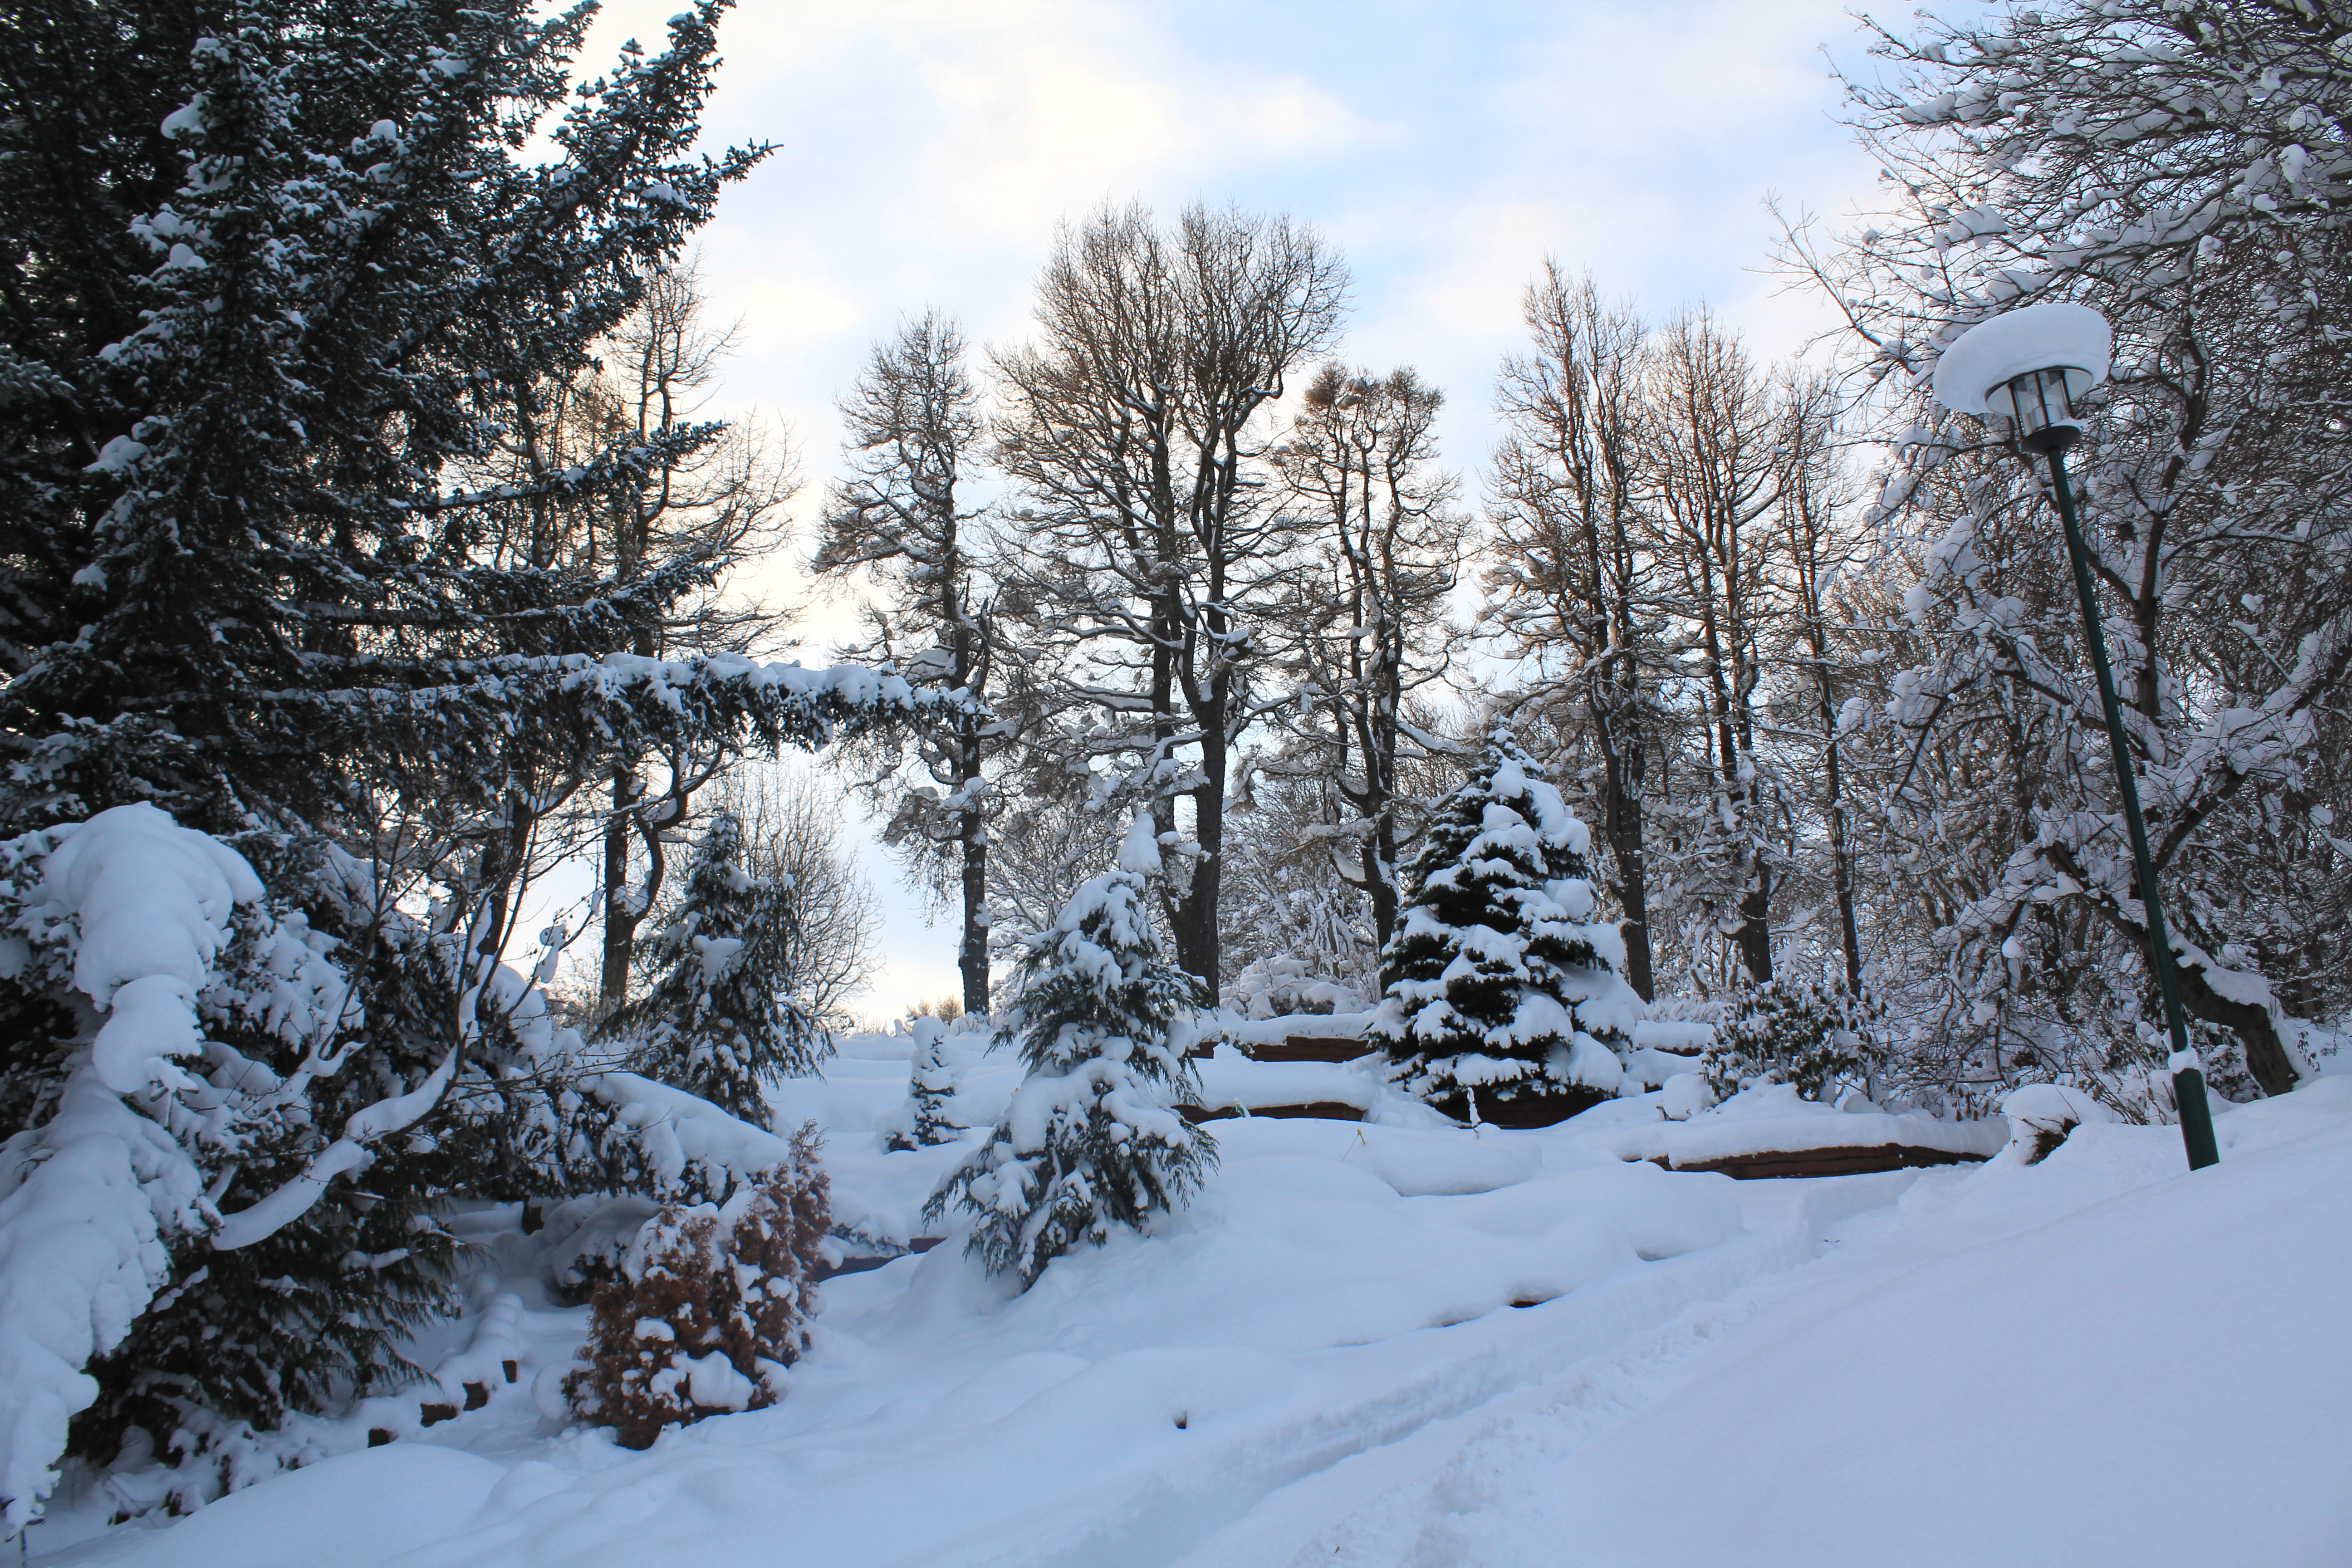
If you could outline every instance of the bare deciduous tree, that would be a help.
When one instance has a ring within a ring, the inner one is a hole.
[[[1757,703],[1771,599],[1772,542],[1765,521],[1780,500],[1776,408],[1769,385],[1738,341],[1699,310],[1678,318],[1659,333],[1651,354],[1642,468],[1652,544],[1666,584],[1671,612],[1685,630],[1688,673],[1704,712],[1713,779],[1705,797],[1688,803],[1685,879],[1706,903],[1730,902],[1733,911],[1717,917],[1750,984],[1762,984],[1774,975],[1770,920],[1776,866],[1784,854],[1770,819],[1777,809],[1768,760],[1757,745]]]
[[[1303,687],[1285,747],[1267,765],[1268,771],[1318,780],[1344,813],[1328,847],[1339,873],[1369,904],[1372,951],[1384,947],[1397,917],[1400,811],[1408,806],[1400,770],[1413,756],[1454,749],[1412,721],[1408,706],[1422,690],[1445,679],[1455,630],[1444,620],[1470,528],[1454,478],[1439,468],[1433,427],[1444,396],[1407,368],[1380,378],[1327,365],[1304,393],[1301,412],[1269,458],[1281,476],[1309,563],[1298,587],[1293,646]]]
[[[1163,835],[1177,833],[1176,797],[1191,799],[1191,879],[1167,913],[1181,965],[1213,989],[1219,968],[1218,904],[1228,771],[1236,742],[1265,708],[1257,671],[1276,650],[1259,616],[1294,571],[1292,521],[1269,500],[1258,465],[1266,408],[1281,396],[1286,375],[1328,344],[1344,302],[1343,266],[1312,231],[1287,220],[1191,207],[1167,231],[1138,206],[1100,212],[1063,234],[1039,283],[1037,342],[996,355],[1005,405],[995,458],[1019,491],[1020,584],[1064,704],[1097,716],[1076,734],[1083,758],[1118,770],[1117,791],[1148,801]]]
[[[551,391],[544,426],[524,431],[525,458],[533,466],[555,469],[614,442],[696,433],[703,437],[688,458],[648,474],[646,482],[589,509],[548,508],[546,523],[565,552],[627,585],[656,571],[685,568],[701,574],[708,586],[656,626],[638,633],[633,651],[648,658],[746,648],[774,633],[782,617],[761,605],[730,595],[729,574],[782,542],[782,508],[798,486],[783,442],[747,421],[722,426],[698,417],[735,335],[709,325],[698,283],[691,270],[667,270],[649,279],[643,301],[604,346],[596,370]],[[695,793],[716,776],[723,757],[680,754],[616,763],[599,834],[602,911],[601,1005],[616,1005],[626,993],[637,931],[662,889],[667,862],[666,835],[686,823]]]
[[[1858,994],[1864,979],[1841,731],[1840,662],[1832,618],[1838,577],[1864,563],[1868,540],[1859,528],[1853,483],[1840,466],[1835,392],[1827,382],[1816,379],[1789,383],[1781,400],[1778,521],[1784,603],[1776,662],[1801,675],[1793,684],[1809,689],[1815,730],[1809,738],[1822,763],[1819,799],[1830,851],[1832,883],[1847,989]]]
[[[1538,694],[1557,689],[1578,710],[1601,763],[1602,828],[1610,851],[1610,885],[1621,910],[1629,982],[1646,1000],[1654,994],[1645,824],[1664,644],[1641,516],[1646,332],[1629,310],[1604,303],[1589,277],[1571,280],[1551,261],[1528,291],[1522,308],[1533,342],[1528,353],[1506,359],[1497,394],[1507,429],[1495,455],[1489,516],[1488,613],[1511,649],[1528,668]]]
[[[739,821],[746,870],[786,889],[782,901],[790,929],[783,968],[790,986],[819,1025],[832,1028],[845,1021],[845,1001],[866,984],[873,973],[880,911],[873,889],[843,837],[844,799],[839,790],[806,770],[775,763],[745,763],[723,777],[710,792],[711,802]]]

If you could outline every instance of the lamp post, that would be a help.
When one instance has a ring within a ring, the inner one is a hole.
[[[2052,494],[2063,524],[2091,657],[2095,672],[2135,864],[2149,961],[2159,991],[2172,1047],[2169,1062],[2187,1157],[2192,1170],[2219,1163],[2210,1111],[2199,1059],[2189,1047],[2172,954],[2098,607],[2090,556],[2077,517],[2063,453],[2083,435],[2072,401],[2106,379],[2111,344],[2108,324],[2094,310],[2073,304],[2048,301],[1990,319],[1972,328],[1945,351],[1935,370],[1936,399],[1957,412],[2006,416],[2021,447],[2048,460]]]

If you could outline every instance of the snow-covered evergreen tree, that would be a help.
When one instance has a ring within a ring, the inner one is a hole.
[[[1410,892],[1383,963],[1385,993],[1366,1035],[1406,1089],[1456,1117],[1485,1120],[1554,1117],[1613,1093],[1620,1076],[1619,1058],[1591,1032],[1628,1033],[1641,1004],[1614,971],[1623,956],[1615,928],[1596,920],[1597,901],[1585,856],[1590,836],[1507,729],[1491,732],[1472,775],[1441,803],[1409,871]]]
[[[1213,1140],[1181,1116],[1179,1107],[1198,1102],[1185,1053],[1195,1037],[1198,983],[1162,955],[1144,905],[1147,879],[1160,868],[1150,816],[1139,811],[1112,870],[1085,882],[1053,927],[1032,937],[1019,971],[1017,997],[1000,1023],[1003,1037],[1018,1038],[1028,1073],[987,1145],[950,1176],[929,1201],[926,1213],[939,1217],[953,1197],[977,1215],[968,1246],[993,1272],[1018,1271],[1025,1287],[1057,1256],[1108,1238],[1113,1224],[1139,1228],[1152,1215],[1185,1203],[1216,1156]]]
[[[646,1076],[698,1096],[756,1125],[767,1125],[769,1115],[761,1087],[767,1079],[811,1072],[829,1048],[830,1039],[793,990],[790,890],[749,873],[738,818],[723,811],[714,814],[698,844],[677,903],[650,945],[647,961],[656,976],[645,994],[612,1016],[602,1031],[608,1037],[641,1041],[636,1066]]]

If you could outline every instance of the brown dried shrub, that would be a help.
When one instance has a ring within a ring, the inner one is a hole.
[[[645,1449],[666,1426],[774,1404],[784,1391],[784,1370],[806,1349],[820,1247],[829,1229],[829,1182],[817,1161],[818,1134],[813,1122],[793,1136],[793,1159],[717,1205],[667,1205],[645,1226],[624,1258],[619,1274],[597,1287],[584,1367],[566,1379],[566,1394],[583,1419],[613,1427],[622,1446]]]

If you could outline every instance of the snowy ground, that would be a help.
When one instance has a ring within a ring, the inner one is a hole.
[[[1653,1108],[1626,1100],[1548,1133],[1261,1119],[1214,1123],[1224,1161],[1200,1203],[1159,1232],[1055,1263],[1027,1295],[1010,1299],[950,1245],[824,1286],[821,1337],[782,1405],[675,1431],[642,1455],[549,1418],[546,1391],[581,1340],[585,1310],[552,1308],[509,1209],[469,1216],[488,1260],[476,1297],[521,1296],[522,1380],[457,1420],[261,1484],[175,1524],[89,1532],[89,1502],[31,1532],[37,1561],[140,1568],[482,1565],[1226,1565],[2345,1563],[2352,1547],[2352,1079],[2221,1116],[2221,1167],[2189,1178],[2173,1130],[2087,1126],[2043,1163],[1738,1184],[1620,1160],[1612,1150]],[[872,1211],[908,1214],[958,1150],[883,1154],[872,1129],[904,1096],[906,1042],[861,1037],[825,1075],[778,1097],[784,1120],[820,1119],[836,1181]],[[1011,1091],[1011,1063],[985,1061],[965,1081],[975,1120]]]

